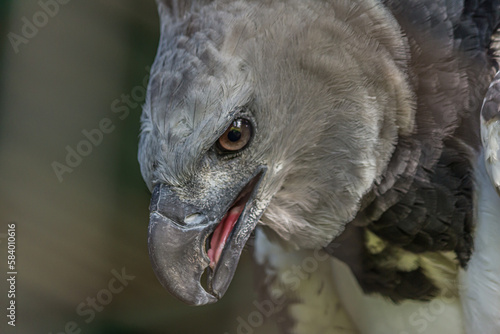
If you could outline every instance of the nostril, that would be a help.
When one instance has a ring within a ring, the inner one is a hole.
[[[200,223],[203,219],[203,215],[202,215],[198,213],[193,213],[195,214],[191,214],[187,216],[186,216],[184,220],[185,224],[193,224]]]

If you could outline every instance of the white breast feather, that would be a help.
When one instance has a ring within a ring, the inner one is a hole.
[[[466,320],[467,333],[496,334],[500,333],[500,197],[496,192],[487,175],[482,157],[480,157],[479,165],[476,169],[477,194],[476,201],[476,207],[477,223],[474,240],[474,251],[466,270],[461,273],[463,307]],[[498,176],[498,168],[496,171]]]

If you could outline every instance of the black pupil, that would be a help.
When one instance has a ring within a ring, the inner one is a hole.
[[[230,141],[232,142],[236,142],[240,140],[241,138],[241,131],[238,129],[234,129],[234,128],[229,131],[227,136]]]

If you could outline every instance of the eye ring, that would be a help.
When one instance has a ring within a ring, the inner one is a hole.
[[[252,137],[253,133],[253,128],[251,122],[248,120],[243,118],[239,118],[234,120],[221,137],[217,140],[217,146],[220,151],[224,153],[234,153],[242,150],[247,147]]]

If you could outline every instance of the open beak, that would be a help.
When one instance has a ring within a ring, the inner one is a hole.
[[[151,199],[148,244],[150,258],[156,275],[163,286],[173,295],[184,302],[191,305],[201,305],[215,302],[224,295],[232,279],[244,246],[258,222],[260,215],[256,215],[255,196],[260,182],[265,172],[264,168],[259,168],[255,174],[226,193],[238,194],[225,203],[217,204],[210,208],[203,208],[189,203],[185,200],[181,200],[167,185],[159,184],[155,186]],[[202,276],[206,272],[208,281],[206,290],[200,283]]]

